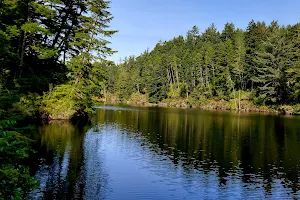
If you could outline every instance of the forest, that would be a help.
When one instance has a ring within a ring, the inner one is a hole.
[[[0,2],[0,161],[0,199],[26,199],[31,190],[38,186],[38,182],[33,178],[28,165],[28,157],[35,152],[32,134],[36,128],[28,122],[23,120],[42,119],[46,120],[53,119],[68,119],[74,116],[84,116],[92,110],[93,97],[101,96],[104,80],[104,75],[100,66],[107,63],[106,57],[114,52],[109,46],[108,38],[116,32],[108,27],[112,17],[109,8],[110,3],[106,1],[90,0],[5,0]]]
[[[220,33],[213,24],[202,32],[195,26],[184,36],[179,36],[169,41],[159,41],[152,51],[147,50],[137,57],[131,56],[120,63],[114,63],[108,59],[115,51],[109,47],[109,38],[118,31],[111,30],[109,25],[113,17],[110,11],[110,2],[95,0],[2,0],[0,4],[0,165],[0,199],[25,199],[29,192],[39,184],[32,176],[27,164],[29,155],[34,154],[34,141],[31,135],[35,128],[24,120],[38,120],[65,119],[86,116],[93,111],[93,106],[102,103],[116,103],[123,102],[150,105],[160,105],[217,109],[243,110],[280,109],[287,113],[296,114],[300,113],[300,24],[281,26],[275,21],[268,25],[263,22],[250,21],[246,30],[238,29],[231,23],[227,23]]]
[[[283,26],[274,21],[268,25],[264,22],[256,22],[251,20],[245,30],[237,28],[231,23],[227,23],[220,33],[213,24],[201,33],[196,25],[183,36],[178,36],[169,41],[159,41],[152,51],[147,50],[138,57],[131,56],[119,64],[108,69],[108,73],[106,86],[108,91],[115,96],[114,100],[142,103],[148,101],[152,103],[165,102],[159,105],[178,106],[191,106],[204,108],[255,111],[282,110],[287,113],[295,114],[299,112],[300,95],[299,91],[300,65],[300,24]]]

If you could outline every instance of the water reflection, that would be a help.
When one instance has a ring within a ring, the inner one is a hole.
[[[76,126],[68,122],[62,121],[55,121],[47,125],[42,126],[39,130],[38,141],[40,141],[40,145],[41,149],[39,151],[40,156],[39,163],[39,169],[36,174],[36,177],[41,181],[40,187],[36,190],[32,192],[31,197],[33,199],[60,199],[83,198],[83,193],[85,185],[83,181],[85,178],[82,169],[82,164],[84,163],[83,148],[84,137],[88,127]]]
[[[105,109],[98,112],[98,121],[102,123],[114,122],[124,128],[134,132],[140,131],[150,142],[159,146],[159,149],[165,150],[176,166],[181,165],[183,170],[187,170],[186,174],[193,174],[194,172],[188,173],[192,169],[202,170],[206,173],[213,171],[217,168],[217,172],[220,186],[226,185],[231,176],[238,175],[244,183],[245,188],[251,185],[257,185],[254,187],[263,187],[267,196],[278,190],[282,190],[283,196],[287,193],[297,195],[299,190],[300,134],[300,119],[296,117],[287,117],[267,115],[249,114],[242,114],[226,112],[208,112],[189,109],[188,110],[174,109],[150,108],[150,112],[134,112],[130,111],[114,112]]]
[[[40,189],[32,193],[32,198],[59,199],[189,199],[207,198],[212,199],[235,197],[239,199],[248,198],[300,198],[299,194],[300,130],[300,119],[295,117],[284,117],[268,115],[244,114],[225,112],[211,112],[188,109],[143,108],[125,109],[112,108],[106,109],[104,107],[98,110],[94,127],[85,126],[84,128],[67,123],[53,123],[40,128],[41,153],[41,162],[36,175],[41,181]]]

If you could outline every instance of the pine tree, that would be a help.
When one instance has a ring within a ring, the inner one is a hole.
[[[287,102],[288,93],[287,76],[286,71],[290,65],[290,61],[289,60],[290,56],[290,52],[291,45],[287,43],[286,38],[283,34],[277,22],[272,22],[270,29],[270,36],[261,45],[260,51],[257,52],[257,56],[255,58],[256,68],[256,72],[257,76],[252,77],[252,80],[259,85],[258,89],[259,97],[264,103],[268,104],[272,104],[276,103],[278,104]]]
[[[245,61],[246,52],[245,43],[244,34],[242,30],[238,29],[235,34],[234,43],[235,56],[233,66],[233,72],[235,75],[236,77],[234,82],[238,84],[236,86],[241,89],[244,90],[246,89],[246,85],[245,74],[246,76]]]
[[[132,92],[142,91],[150,97],[151,102],[157,102],[167,98],[187,98],[189,97],[197,99],[223,99],[228,100],[233,97],[235,100],[235,105],[238,110],[241,106],[243,96],[248,90],[247,99],[251,100],[252,96],[256,97],[255,102],[269,104],[292,103],[299,102],[300,95],[299,76],[299,31],[296,26],[280,27],[274,21],[269,27],[263,22],[255,22],[252,20],[249,24],[246,31],[240,29],[236,29],[232,23],[226,23],[222,32],[220,33],[213,24],[201,34],[196,26],[187,32],[186,37],[181,36],[175,37],[169,41],[159,41],[155,48],[150,52],[145,53],[137,57],[132,65],[132,68],[127,70],[127,75],[129,78],[124,77],[126,84],[134,80],[128,87],[135,88],[127,90]]]
[[[69,2],[70,1],[63,2],[72,8],[71,10],[76,13],[65,13],[68,17],[65,19],[63,18],[61,22],[61,28],[53,39],[52,46],[59,48],[57,45],[59,42],[68,46],[68,49],[61,50],[64,54],[64,58],[68,57],[66,64],[68,71],[67,78],[68,76],[69,81],[66,86],[70,84],[70,87],[65,87],[64,95],[68,98],[70,102],[75,101],[76,103],[75,110],[89,111],[92,108],[92,96],[103,94],[104,86],[103,70],[98,65],[104,62],[106,57],[114,52],[108,47],[109,41],[105,40],[117,31],[108,30],[108,23],[113,19],[109,11],[109,2],[92,0],[90,1],[79,2],[75,1]],[[66,42],[62,37],[62,35],[66,34],[65,30],[68,33]],[[52,92],[60,91],[59,88],[62,87],[57,85],[58,89],[54,88]],[[70,24],[66,25],[69,19],[70,16],[71,21],[71,27],[69,27]],[[48,101],[44,101],[46,105],[52,103]],[[57,99],[58,103],[61,99]]]
[[[266,40],[269,31],[267,26],[266,26],[265,22],[257,22],[256,24],[253,20],[249,22],[247,29],[245,33],[246,53],[245,60],[246,72],[247,88],[253,90],[256,86],[251,78],[252,76],[256,76],[256,69],[255,71],[256,64],[255,60],[256,54],[260,47],[262,42]]]
[[[300,101],[300,23],[288,28],[288,33],[287,37],[291,46],[291,64],[289,69],[287,69],[288,77],[288,83],[293,89],[292,99],[293,103],[299,103]]]

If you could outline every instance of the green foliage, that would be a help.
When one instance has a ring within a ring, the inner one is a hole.
[[[38,184],[30,174],[28,168],[21,165],[17,167],[15,167],[12,165],[4,165],[4,167],[0,166],[0,175],[2,183],[0,185],[0,199],[14,199],[19,200],[26,199],[28,194],[32,189],[36,188]]]
[[[32,118],[39,117],[40,113],[48,112],[52,118],[68,119],[75,114],[84,114],[91,111],[94,97],[103,97],[105,93],[105,84],[107,80],[103,65],[112,66],[111,62],[105,61],[106,57],[114,52],[109,46],[107,39],[117,31],[109,30],[109,24],[112,19],[109,9],[110,2],[94,0],[86,1],[38,0],[23,1],[19,0],[3,0],[0,7],[0,120],[0,199],[26,199],[29,191],[36,186],[36,181],[30,176],[28,167],[25,166],[25,161],[32,152],[32,141],[24,136],[31,132],[30,128],[19,128],[16,120],[23,118]]]
[[[76,110],[80,109],[80,104],[84,99],[85,95],[83,93],[79,88],[74,85],[70,84],[63,84],[49,89],[51,90],[43,95],[42,104],[43,105],[42,109],[48,113],[49,113],[51,118],[54,119],[68,119],[72,117],[76,112]]]
[[[32,127],[21,128],[18,126],[17,121],[29,115],[32,117],[35,108],[34,104],[36,104],[36,96],[32,94],[28,96],[18,94],[18,90],[16,88],[13,90],[9,90],[6,86],[5,81],[3,81],[3,87],[1,83],[0,92],[1,96],[0,107],[0,175],[1,182],[0,183],[0,199],[26,199],[29,192],[37,186],[38,184],[30,174],[29,169],[23,162],[30,156],[28,155],[34,152],[32,148],[32,140],[24,135],[29,135],[32,131]],[[30,105],[30,108],[26,107]]]
[[[32,0],[26,1],[13,1],[5,0],[0,9],[0,37],[4,42],[0,44],[0,53],[1,59],[4,58],[0,66],[0,74],[8,70],[10,73],[4,79],[8,82],[14,82],[18,89],[18,93],[37,93],[41,95],[48,92],[49,84],[54,84],[54,89],[46,98],[48,102],[51,95],[55,97],[57,92],[61,98],[66,100],[70,99],[69,94],[69,91],[77,91],[75,95],[81,94],[71,100],[76,100],[85,101],[78,103],[64,103],[66,109],[71,109],[69,113],[71,113],[75,110],[87,110],[91,96],[104,96],[104,72],[100,65],[109,65],[105,58],[115,52],[108,46],[110,42],[106,39],[113,35],[116,31],[109,29],[109,24],[112,19],[112,14],[108,11],[110,2],[93,0],[89,1]],[[67,88],[67,92],[64,93],[60,92],[61,88]],[[11,85],[7,84],[7,89],[12,90]],[[23,109],[21,105],[22,99],[17,107]],[[76,89],[72,88],[75,84]],[[76,107],[69,107],[73,105]]]
[[[296,104],[298,105],[294,105],[293,108],[293,113],[292,114],[296,115],[300,115],[300,104]]]
[[[178,85],[172,84],[170,84],[170,88],[168,93],[168,97],[171,98],[176,98],[174,99],[182,97],[182,93],[184,92],[186,85],[182,83],[179,83],[179,88]]]
[[[188,100],[190,104],[196,107],[200,107],[207,104],[208,103],[208,99],[203,95],[200,94],[196,92],[195,92],[191,93],[191,94]]]
[[[12,163],[17,161],[28,157],[28,154],[31,150],[29,143],[32,141],[27,138],[16,132],[12,131],[5,131],[1,133],[0,147],[1,145],[0,151],[2,160],[3,158],[5,159]],[[7,126],[8,122],[6,121],[1,121],[1,125],[0,126],[3,127],[3,125]]]
[[[41,98],[42,98],[39,94],[35,93],[29,93],[26,95],[22,94],[20,97],[20,100],[12,105],[12,107],[11,111],[16,114],[29,118],[36,118],[41,110],[40,111],[41,102]]]
[[[149,97],[149,101],[156,103],[168,98],[176,99],[185,98],[193,105],[206,104],[210,99],[215,108],[219,106],[213,101],[225,101],[231,103],[230,107],[225,103],[221,107],[228,107],[241,110],[243,105],[250,107],[254,106],[252,102],[258,105],[291,104],[299,103],[300,99],[300,67],[300,25],[280,27],[276,21],[267,26],[264,22],[258,22],[250,21],[246,30],[236,29],[234,25],[229,23],[225,24],[224,28],[220,33],[213,24],[201,33],[196,25],[187,32],[186,37],[178,36],[169,41],[159,41],[151,52],[146,51],[137,57],[130,57],[113,68],[106,68],[107,73],[113,74],[109,79],[108,91],[119,96],[123,100],[127,100],[134,93],[146,93]]]
[[[21,30],[25,32],[25,33],[34,34],[40,32],[47,35],[50,34],[48,30],[45,28],[41,27],[39,23],[37,22],[27,22],[21,26]]]
[[[58,50],[53,48],[54,49],[46,48],[45,48],[41,46],[32,46],[30,47],[38,53],[38,58],[41,59],[49,59],[54,57],[57,56],[58,52]]]
[[[1,161],[0,168],[0,176],[1,180],[0,185],[0,199],[22,199],[26,198],[29,192],[33,189],[38,186],[38,182],[30,175],[28,167],[21,164],[24,159],[28,158],[29,153],[33,152],[31,145],[32,141],[28,138],[15,131],[6,131],[9,129],[13,128],[16,122],[12,120],[8,119],[6,120],[0,120],[0,157]]]
[[[148,103],[149,102],[148,97],[146,94],[134,93],[130,96],[129,101],[130,102],[135,105],[144,105]]]
[[[258,84],[259,95],[258,97],[265,103],[269,104],[276,103],[274,104],[284,103],[288,101],[288,87],[286,70],[289,68],[290,62],[290,57],[289,52],[292,46],[287,42],[286,38],[283,34],[276,22],[273,22],[269,29],[271,29],[270,36],[261,44],[260,51],[258,51],[255,59],[257,76],[256,76],[251,79]]]

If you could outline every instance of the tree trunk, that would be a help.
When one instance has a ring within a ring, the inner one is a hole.
[[[241,100],[240,89],[239,92],[239,111],[241,108]]]
[[[104,84],[104,103],[108,102],[107,101],[106,87]]]
[[[24,66],[24,57],[26,45],[26,36],[27,36],[26,32],[23,31],[21,41],[20,59],[19,66],[19,77],[21,77],[23,68]],[[24,24],[29,21],[29,3],[27,0],[26,4],[27,8],[24,21],[25,22]]]
[[[186,98],[188,99],[189,98],[188,87],[187,85],[186,87]]]
[[[234,94],[235,108],[238,110],[236,99],[236,92],[234,88],[233,87]]]
[[[66,49],[64,47],[63,56],[63,62],[65,65],[66,55]]]
[[[173,96],[173,98],[175,94],[174,93],[173,84],[174,86],[174,78],[172,66],[168,67],[170,68],[170,78],[171,84],[172,84],[170,88],[171,88],[171,91]]]
[[[19,77],[21,77],[24,64],[24,56],[25,52],[26,38],[26,34],[24,31],[23,35],[21,47],[20,56],[19,71]]]
[[[176,69],[176,74],[177,82],[178,90],[180,90],[179,81],[178,69],[177,71]]]
[[[56,34],[53,40],[53,42],[51,46],[54,47],[55,47],[56,43],[57,43],[61,33],[63,32],[61,31],[65,28],[67,20],[70,14],[70,11],[69,10],[71,6],[69,8],[68,4],[64,9],[62,9],[59,15],[60,19],[61,17],[64,12],[66,13],[64,17],[62,17],[62,19],[59,29]]]
[[[174,84],[175,83],[175,79],[173,67],[171,65],[171,69],[172,83]]]

